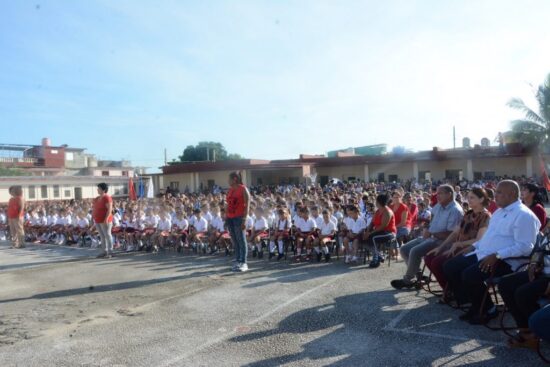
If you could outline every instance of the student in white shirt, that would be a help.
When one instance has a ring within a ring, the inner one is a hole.
[[[319,237],[314,239],[314,248],[317,258],[317,262],[320,262],[324,254],[326,263],[330,261],[330,253],[328,247],[328,242],[333,241],[336,231],[336,227],[335,223],[330,220],[330,212],[325,208],[322,213],[322,221],[319,227]]]
[[[195,252],[201,251],[206,254],[206,244],[205,244],[207,236],[208,227],[208,223],[206,219],[202,217],[201,209],[195,209],[194,212],[195,216],[194,227],[190,232],[189,239],[190,237],[190,242],[193,246],[194,253]]]
[[[210,223],[209,238],[210,255],[216,254],[219,250],[218,246],[218,242],[221,236],[225,230],[224,225],[224,221],[221,216],[221,212],[219,207],[212,207],[212,218]]]
[[[302,261],[302,249],[305,245],[306,249],[306,261],[310,260],[311,251],[313,243],[313,241],[317,234],[317,227],[315,221],[309,217],[309,210],[307,207],[303,207],[300,211],[300,217],[296,221],[295,225],[296,227],[296,256],[295,261],[298,262]]]
[[[251,234],[248,240],[253,246],[252,252],[254,257],[263,258],[262,240],[263,240],[269,237],[268,227],[269,229],[267,220],[264,216],[264,211],[262,207],[257,207],[254,212],[256,219],[255,219]]]
[[[482,238],[473,245],[470,253],[454,257],[444,264],[443,270],[448,282],[448,286],[458,300],[462,303],[471,302],[472,306],[462,319],[467,320],[472,324],[481,324],[496,316],[491,298],[487,297],[483,310],[480,310],[483,298],[487,290],[485,280],[491,276],[501,277],[514,271],[523,263],[519,257],[528,257],[533,249],[540,227],[540,222],[534,213],[519,200],[520,191],[519,186],[514,180],[503,180],[497,185],[495,199],[499,209],[491,217],[488,228]]]
[[[165,248],[167,238],[170,236],[170,232],[172,228],[171,220],[169,214],[163,211],[159,214],[160,219],[157,225],[155,233],[152,235],[153,247],[153,252],[157,253],[160,248]]]
[[[278,255],[277,261],[281,260],[284,256],[284,242],[290,238],[291,220],[289,213],[283,208],[277,210],[278,218],[276,221],[276,226],[274,231],[270,238],[269,251],[269,259],[272,259],[275,254],[275,241],[277,241]]]
[[[367,226],[365,220],[359,214],[358,208],[354,206],[350,206],[347,211],[350,219],[347,224],[348,228],[347,234],[343,240],[343,249],[346,255],[345,258],[345,263],[356,263],[358,260],[357,256],[357,252],[359,247],[359,242],[362,238],[363,232]]]
[[[180,208],[176,209],[176,214],[172,222],[172,229],[171,234],[172,240],[176,242],[177,250],[178,252],[182,252],[184,247],[188,247],[187,239],[189,227],[189,221],[184,217],[183,210]]]
[[[319,209],[317,206],[313,206],[311,209],[311,217],[316,223],[317,228],[321,228],[320,227],[323,222],[323,218],[320,214],[319,216]]]

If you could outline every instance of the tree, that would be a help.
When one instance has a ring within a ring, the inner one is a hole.
[[[549,73],[543,84],[539,85],[534,94],[538,104],[538,113],[530,108],[519,98],[513,98],[506,104],[512,108],[524,112],[525,118],[511,121],[512,131],[517,139],[525,146],[534,146],[538,147],[542,150],[549,147],[550,127],[550,75]]]
[[[26,174],[22,170],[13,168],[0,167],[0,176],[23,176]]]
[[[171,163],[189,162],[200,161],[222,161],[229,160],[244,159],[241,155],[233,153],[234,154],[229,154],[223,145],[218,142],[203,141],[194,146],[193,145],[189,145],[184,149],[183,154]]]

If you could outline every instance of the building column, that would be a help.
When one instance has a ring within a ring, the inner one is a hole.
[[[365,182],[369,182],[370,181],[370,177],[369,168],[368,164],[365,164],[364,167],[364,180]]]
[[[419,179],[419,173],[418,164],[417,162],[413,162],[413,178],[418,181]]]
[[[249,187],[251,184],[251,180],[252,176],[249,171],[250,170],[242,170],[241,172],[241,176],[243,184]]]
[[[533,157],[531,156],[527,156],[526,159],[526,177],[533,177]]]
[[[473,168],[473,164],[472,159],[468,159],[466,163],[466,173],[465,178],[470,181],[471,181],[474,179]]]

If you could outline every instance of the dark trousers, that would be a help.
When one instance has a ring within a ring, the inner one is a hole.
[[[508,275],[502,278],[499,283],[499,291],[503,299],[505,304],[515,320],[518,328],[528,328],[528,323],[529,317],[539,309],[538,300],[545,294],[550,278],[542,277],[536,279],[530,282],[527,271],[520,272]]]
[[[539,337],[546,341],[550,341],[550,305],[537,311],[530,317],[529,322],[529,327],[531,331],[532,331]]]
[[[483,272],[479,268],[479,262],[475,255],[467,256],[462,255],[451,259],[444,264],[443,271],[447,280],[450,289],[453,293],[460,304],[471,302],[471,309],[475,311],[479,310],[484,313],[494,306],[492,301],[489,296],[484,305],[484,309],[480,310],[482,301],[487,289],[485,282],[492,274]],[[512,272],[511,267],[506,263],[498,260],[493,273],[495,277],[500,277]]]

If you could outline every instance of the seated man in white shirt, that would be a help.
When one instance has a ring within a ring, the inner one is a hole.
[[[497,316],[492,300],[488,297],[483,310],[480,310],[483,297],[487,289],[484,282],[491,276],[500,277],[511,273],[528,260],[523,261],[517,258],[528,257],[533,249],[540,226],[540,222],[530,209],[519,201],[520,189],[516,181],[504,180],[497,185],[495,200],[500,209],[495,212],[491,218],[487,231],[479,241],[474,244],[471,252],[454,258],[445,263],[443,270],[448,280],[448,286],[457,301],[463,304],[471,301],[471,306],[468,312],[460,317],[461,320],[468,321],[472,324],[482,324]]]

